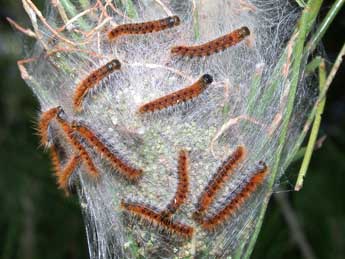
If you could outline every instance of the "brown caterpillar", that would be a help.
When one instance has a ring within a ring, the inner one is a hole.
[[[196,221],[200,221],[200,220],[204,215],[206,211],[213,202],[219,190],[223,187],[225,183],[233,172],[233,171],[244,158],[246,152],[244,146],[239,146],[228,158],[218,169],[217,172],[208,183],[206,187],[200,196],[198,200],[197,206],[197,210],[193,213],[193,217]]]
[[[178,169],[178,182],[177,189],[173,198],[162,213],[162,215],[168,217],[175,213],[179,208],[186,200],[188,195],[189,189],[188,162],[188,154],[186,150],[181,150],[179,154]]]
[[[101,142],[91,130],[84,126],[76,122],[73,122],[72,125],[73,130],[77,131],[82,136],[99,152],[100,152],[101,156],[104,156],[119,173],[127,179],[134,182],[137,181],[142,174],[143,171],[141,169],[137,169],[129,165],[124,161],[120,158],[114,154]]]
[[[161,213],[155,211],[155,209],[137,203],[133,203],[121,201],[121,207],[132,214],[141,218],[154,225],[157,225],[168,232],[172,234],[176,234],[182,237],[190,239],[193,235],[195,229],[185,224],[174,222],[168,218],[161,215]]]
[[[152,112],[170,107],[182,102],[186,102],[199,96],[206,88],[209,85],[213,82],[212,76],[208,74],[204,74],[200,79],[193,84],[180,90],[171,93],[167,95],[154,100],[143,105],[139,109],[139,113],[143,113]]]
[[[59,107],[54,107],[45,112],[44,111],[40,117],[40,119],[38,125],[38,129],[41,140],[41,144],[45,146],[48,146],[49,142],[48,137],[48,128],[50,123],[52,119],[54,119],[61,108]]]
[[[114,59],[109,62],[103,66],[96,70],[92,72],[83,80],[77,85],[74,95],[73,99],[73,103],[75,111],[81,111],[81,108],[83,100],[85,96],[91,88],[93,88],[103,79],[112,73],[116,70],[118,70],[121,68],[121,64],[118,59]]]
[[[144,34],[161,31],[167,29],[177,26],[180,24],[180,20],[178,16],[169,16],[169,17],[162,19],[158,20],[139,23],[126,24],[120,25],[108,32],[108,39],[110,40],[114,40],[119,37],[124,35],[139,34]]]
[[[208,42],[200,45],[190,46],[176,46],[171,49],[171,53],[175,55],[182,56],[195,57],[199,57],[208,56],[221,51],[224,51],[225,49],[235,45],[242,41],[246,36],[250,35],[250,30],[246,27],[242,27],[228,34]]]
[[[258,186],[262,184],[268,171],[268,168],[264,162],[260,162],[261,168],[256,171],[249,181],[241,191],[234,197],[216,214],[209,218],[202,219],[200,223],[203,228],[209,231],[215,230],[219,225],[223,223],[237,211],[245,202],[250,196],[258,187]]]
[[[58,184],[59,188],[64,190],[67,195],[68,193],[68,182],[69,178],[76,169],[78,166],[81,160],[80,156],[79,155],[75,155],[68,161],[64,169],[59,173],[58,178]]]
[[[58,122],[67,137],[68,142],[69,141],[76,153],[76,154],[80,155],[81,158],[84,163],[85,164],[89,174],[94,177],[98,177],[99,173],[96,168],[89,154],[83,146],[77,139],[73,134],[74,133],[72,128],[69,124],[68,122],[61,118],[58,113],[57,119]],[[63,113],[62,109],[59,113]]]
[[[54,174],[58,177],[60,173],[61,169],[60,163],[61,164],[56,147],[55,145],[52,145],[49,150],[50,150],[50,156],[54,172]]]

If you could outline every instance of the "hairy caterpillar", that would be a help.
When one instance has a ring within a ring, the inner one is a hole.
[[[67,121],[63,119],[60,115],[63,111],[61,110],[57,116],[57,120],[61,127],[67,137],[68,140],[72,146],[77,155],[78,154],[79,154],[87,169],[89,174],[94,177],[100,176],[99,175],[99,173],[91,158],[89,154],[83,146],[74,135],[74,132],[72,128]]]
[[[208,74],[204,74],[200,79],[193,84],[180,90],[171,93],[167,95],[154,100],[143,105],[139,108],[139,112],[142,113],[152,112],[170,107],[182,102],[186,102],[199,96],[206,88],[209,85],[213,82],[212,76]]]
[[[209,56],[220,51],[224,51],[225,49],[235,45],[242,41],[246,36],[250,35],[250,30],[246,27],[242,27],[228,34],[208,42],[200,45],[190,46],[176,46],[171,49],[172,54],[180,56],[197,57]]]
[[[177,26],[180,24],[180,20],[178,16],[169,16],[169,17],[162,19],[158,20],[139,23],[123,24],[116,27],[110,31],[108,33],[108,39],[110,40],[114,40],[119,37],[123,35],[138,34],[144,34],[161,31],[167,29]]]
[[[54,172],[54,174],[58,177],[60,173],[61,169],[61,165],[60,167],[61,162],[59,158],[57,149],[55,145],[52,145],[49,150],[50,150],[50,156]]]
[[[74,107],[75,111],[81,111],[82,105],[83,100],[88,91],[92,88],[96,87],[102,79],[103,79],[112,73],[116,70],[118,70],[121,68],[121,64],[118,59],[114,59],[109,62],[103,66],[96,70],[92,72],[83,80],[78,84],[74,93],[73,102]]]
[[[219,191],[223,186],[233,172],[233,171],[244,158],[245,156],[245,149],[243,146],[239,146],[228,158],[218,169],[217,172],[208,183],[198,200],[197,206],[197,210],[194,212],[193,217],[195,220],[199,221],[214,200],[216,196]]]
[[[38,129],[41,140],[41,144],[45,146],[46,146],[49,144],[48,133],[48,128],[50,123],[52,119],[54,119],[61,108],[59,106],[50,109],[47,111],[42,113],[40,117],[38,125]]]
[[[232,198],[232,194],[228,199],[228,203],[219,211],[211,217],[204,219],[200,221],[202,227],[207,230],[211,231],[213,230],[228,219],[230,217],[239,209],[250,196],[258,187],[258,186],[262,184],[268,171],[268,167],[264,162],[260,162],[260,168],[255,171],[253,175],[248,182],[242,189],[242,190],[233,197]]]
[[[101,153],[101,155],[105,157],[118,172],[127,179],[131,181],[137,181],[142,174],[142,170],[141,169],[137,169],[129,165],[124,161],[116,155],[111,152],[96,136],[91,130],[77,122],[73,122],[72,124],[72,128],[83,136],[97,151]]]
[[[81,160],[81,158],[79,155],[75,155],[68,161],[64,169],[61,171],[60,172],[58,176],[58,184],[59,188],[64,190],[66,194],[67,192],[68,194],[68,182],[69,178],[76,169],[78,166]]]
[[[166,217],[162,216],[163,215],[155,210],[157,209],[147,207],[147,206],[141,204],[135,203],[126,202],[122,200],[121,203],[121,207],[132,214],[139,217],[144,219],[148,222],[152,224],[156,224],[163,229],[170,233],[175,234],[188,239],[192,237],[194,232],[194,228],[184,224],[176,222],[174,222],[170,219]]]
[[[186,150],[182,150],[179,152],[178,169],[178,180],[177,189],[174,196],[166,208],[162,213],[162,215],[167,216],[169,216],[175,213],[179,208],[186,200],[188,195],[189,189],[188,163],[188,154]]]

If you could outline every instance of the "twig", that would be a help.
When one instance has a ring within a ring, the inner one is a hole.
[[[324,35],[333,21],[336,16],[341,9],[345,2],[345,0],[336,0],[329,11],[319,27],[318,28],[316,32],[307,44],[305,52],[307,55],[313,51]]]
[[[16,29],[26,35],[33,38],[36,38],[36,34],[31,30],[30,29],[26,29],[22,27],[13,20],[11,18],[7,17],[6,16],[7,21]]]
[[[108,5],[115,13],[116,13],[122,17],[129,20],[129,21],[133,21],[133,19],[132,19],[121,12],[110,2],[113,0],[107,0],[106,3],[105,8],[104,6],[105,10]]]
[[[72,18],[66,21],[64,26],[58,29],[57,31],[62,31],[67,28],[67,30],[69,30],[72,24],[80,18],[84,16],[90,12],[94,10],[93,9],[97,8],[97,3],[94,7],[87,9],[80,13],[76,15]]]
[[[62,19],[65,24],[68,22],[68,18],[66,13],[65,10],[61,4],[59,0],[53,0],[51,1],[53,6],[57,8],[60,15]]]
[[[325,96],[342,62],[343,57],[345,54],[345,42],[344,44],[338,55],[336,60],[326,81],[324,89],[319,94],[318,100],[316,102],[311,111],[305,124],[302,132],[298,138],[287,159],[286,160],[286,165],[288,165],[297,153],[300,147],[301,146],[305,136],[307,133],[314,119],[318,105],[323,99]]]
[[[93,35],[94,33],[98,31],[103,27],[109,22],[110,22],[112,18],[108,17],[104,20],[104,21],[94,28],[89,32],[86,35],[87,38]]]
[[[76,16],[78,12],[74,4],[69,0],[58,0],[61,2],[64,9],[65,10],[66,10],[70,17],[72,17]],[[78,23],[82,29],[87,30],[89,27],[88,23],[82,18],[78,20]]]
[[[18,59],[17,63],[22,79],[25,80],[30,80],[30,78],[31,78],[24,65],[27,63],[30,63],[37,60],[36,56],[31,58],[19,60]]]
[[[304,179],[306,175],[314,148],[316,140],[318,135],[320,124],[321,124],[322,114],[323,113],[326,101],[326,98],[323,98],[323,99],[318,105],[315,117],[314,123],[312,128],[305,155],[300,169],[297,181],[295,187],[295,191],[299,191],[302,188]],[[322,91],[325,86],[326,80],[326,74],[325,63],[323,59],[319,67],[319,84],[320,92]]]
[[[21,0],[23,1],[23,5],[31,18],[32,17],[30,11],[34,12],[45,26],[58,38],[65,42],[74,46],[76,46],[76,43],[73,42],[60,35],[56,30],[51,27],[42,14],[32,2],[31,0]],[[29,11],[28,9],[29,7]]]
[[[254,124],[262,126],[262,123],[261,123],[256,120],[245,115],[240,115],[240,116],[233,118],[230,119],[224,124],[222,126],[217,132],[211,141],[210,148],[211,152],[214,157],[216,157],[214,150],[214,147],[215,143],[222,134],[232,126],[239,123],[239,122],[244,120],[247,121],[248,121]]]

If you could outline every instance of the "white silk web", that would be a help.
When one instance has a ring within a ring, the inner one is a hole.
[[[201,1],[137,0],[98,1],[78,0],[47,1],[47,9],[43,16],[30,0],[22,0],[32,22],[37,41],[33,46],[30,57],[22,68],[22,75],[39,100],[42,112],[61,105],[69,122],[80,121],[89,127],[109,148],[134,165],[143,169],[143,176],[137,184],[130,184],[120,177],[93,147],[83,142],[102,176],[96,181],[89,177],[85,166],[81,165],[71,178],[70,183],[77,186],[81,206],[84,216],[91,258],[191,258],[224,258],[235,254],[238,249],[245,249],[246,243],[252,233],[262,201],[270,192],[266,180],[220,228],[213,232],[204,231],[191,217],[199,196],[220,165],[238,145],[243,145],[247,151],[246,157],[219,192],[208,213],[216,213],[224,204],[227,198],[236,194],[250,178],[259,161],[264,161],[270,169],[273,164],[274,154],[279,144],[278,140],[290,88],[294,32],[300,11],[294,1],[278,0],[205,0]],[[127,215],[120,206],[121,200],[133,201],[164,209],[175,194],[178,181],[177,168],[178,153],[182,149],[189,150],[189,166],[190,190],[187,201],[173,217],[174,221],[183,223],[194,228],[194,236],[188,240],[162,230],[161,226]],[[189,59],[172,57],[169,50],[174,46],[202,44],[225,34],[246,25],[252,33],[244,41],[219,53],[206,57]],[[140,105],[192,84],[206,73],[212,75],[214,81],[197,99],[152,114],[142,115],[137,112]],[[294,108],[293,118],[289,125],[288,141],[284,149],[279,175],[283,174],[295,140],[301,131],[309,109],[313,103],[315,89],[307,83],[302,72]],[[179,15],[182,25],[151,34],[122,36],[113,43],[107,40],[107,31],[120,24],[158,20],[173,15]],[[75,113],[73,107],[73,95],[77,85],[92,72],[116,57],[121,63],[121,70],[106,77],[85,98],[82,113]],[[73,153],[72,148],[63,139],[61,131],[53,130],[53,124],[50,133],[51,140],[60,139],[66,154]]]

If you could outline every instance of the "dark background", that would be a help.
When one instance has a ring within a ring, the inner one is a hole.
[[[39,142],[34,130],[39,108],[38,102],[20,77],[15,61],[23,57],[23,43],[18,34],[14,32],[5,19],[8,16],[18,21],[27,21],[20,1],[0,1],[0,259],[12,259],[16,258],[33,259],[88,258],[87,247],[83,223],[77,200],[73,198],[65,198],[62,192],[57,190],[51,168],[48,155],[39,148]],[[303,189],[299,192],[287,191],[282,199],[272,199],[254,254],[252,258],[306,258],[301,251],[305,251],[308,246],[316,258],[345,258],[345,203],[343,198],[345,194],[345,93],[344,86],[345,68],[343,64],[329,92],[321,129],[320,136],[326,135],[327,138],[322,147],[314,153],[309,171]],[[324,50],[327,55],[328,67],[332,64],[345,39],[345,13],[343,9],[325,36],[323,43]],[[296,234],[287,223],[288,212],[292,213],[292,220],[299,225],[308,244],[294,241]],[[284,181],[288,178],[291,183],[287,188],[292,191],[301,160],[290,166]],[[326,1],[321,15],[324,15],[333,1]],[[282,209],[282,205],[291,206],[287,211]],[[35,1],[42,9],[42,1]]]

